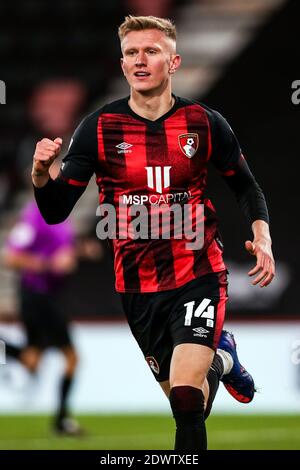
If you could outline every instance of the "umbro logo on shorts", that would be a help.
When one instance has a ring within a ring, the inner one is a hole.
[[[193,328],[193,332],[194,331],[197,333],[192,336],[194,336],[207,337],[206,333],[209,333],[209,331],[202,327],[197,327],[199,328]]]

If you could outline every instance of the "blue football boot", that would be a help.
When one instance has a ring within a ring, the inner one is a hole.
[[[240,363],[238,358],[236,342],[233,334],[223,330],[219,342],[218,349],[222,349],[230,354],[233,360],[233,366],[230,372],[222,376],[221,380],[229,393],[238,401],[242,403],[247,403],[251,402],[256,391],[254,381],[252,377]]]

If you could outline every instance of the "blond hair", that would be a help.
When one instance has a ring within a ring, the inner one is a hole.
[[[168,37],[176,42],[176,28],[171,20],[152,16],[134,16],[130,15],[125,17],[125,21],[119,26],[118,33],[121,42],[127,34],[132,31],[138,31],[152,29],[156,29],[161,31]]]

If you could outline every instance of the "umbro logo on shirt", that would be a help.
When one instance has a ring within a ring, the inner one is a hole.
[[[131,147],[134,145],[124,142],[121,143],[115,146],[118,150],[118,154],[125,154],[130,153],[132,152]]]

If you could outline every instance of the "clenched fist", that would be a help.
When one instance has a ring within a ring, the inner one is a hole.
[[[36,187],[40,187],[44,186],[47,182],[49,178],[49,169],[55,159],[56,159],[60,152],[62,144],[62,138],[57,138],[53,141],[49,139],[45,138],[37,143],[35,151],[33,158],[32,179],[33,183]]]

